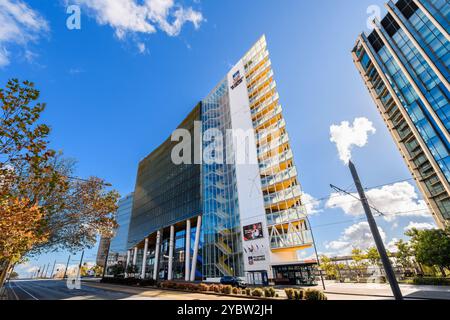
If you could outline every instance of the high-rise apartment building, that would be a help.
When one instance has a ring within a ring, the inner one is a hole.
[[[450,116],[450,38],[449,34],[450,2],[443,0],[400,0],[395,2],[390,1],[386,4],[387,14],[381,21],[374,21],[374,30],[369,34],[360,34],[352,53],[354,62],[364,81],[403,157],[414,177],[439,227],[450,226]]]
[[[289,138],[283,116],[265,37],[262,37],[241,60],[237,63],[211,93],[198,104],[177,129],[193,138],[188,144],[190,157],[183,154],[184,161],[179,163],[173,159],[174,151],[181,141],[170,138],[140,163],[139,167],[129,231],[127,263],[137,266],[142,277],[151,277],[157,279],[173,279],[217,281],[224,276],[234,276],[246,278],[248,282],[257,284],[266,283],[271,279],[278,283],[307,284],[314,282],[314,268],[317,262],[314,254],[312,237],[304,206]]]

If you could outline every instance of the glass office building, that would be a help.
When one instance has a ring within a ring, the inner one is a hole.
[[[133,193],[132,193],[119,200],[118,205],[118,209],[115,216],[118,227],[115,232],[114,236],[111,240],[110,245],[108,259],[108,265],[113,265],[119,262],[125,263],[128,249],[128,233],[130,220],[132,211],[133,201]]]
[[[449,141],[450,115],[450,87],[449,83],[450,61],[450,39],[449,34],[450,2],[443,0],[400,0],[395,2],[389,1],[386,6],[388,12],[382,20],[374,22],[375,28],[370,34],[360,34],[352,52],[354,61],[375,103],[417,183],[439,227],[450,226],[450,145]]]
[[[267,48],[264,35],[203,100],[199,103],[179,127],[186,130],[191,139],[190,151],[194,151],[190,159],[180,164],[175,164],[172,158],[174,149],[182,142],[169,139],[140,163],[138,173],[128,239],[127,264],[135,265],[141,277],[158,279],[219,281],[222,276],[235,276],[245,278],[251,283],[258,284],[267,283],[270,278],[281,283],[311,284],[316,263],[310,227],[306,215],[296,169]],[[299,272],[284,272],[291,269]]]

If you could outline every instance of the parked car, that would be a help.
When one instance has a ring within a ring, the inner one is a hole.
[[[220,283],[223,285],[230,285],[234,287],[245,289],[247,287],[247,283],[241,279],[236,277],[226,276],[221,278]]]

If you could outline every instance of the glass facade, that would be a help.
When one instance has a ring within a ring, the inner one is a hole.
[[[412,0],[402,0],[388,3],[388,13],[377,26],[373,32],[367,36],[362,34],[353,51],[354,60],[396,141],[432,210],[439,225],[444,226],[450,222],[450,145],[449,141],[450,115],[449,73],[450,47],[447,35],[441,33],[437,19],[428,18],[431,11],[435,13],[433,17],[439,16],[447,21],[444,27],[448,32],[448,4],[444,4],[445,1],[420,1],[419,3],[430,11],[425,12]]]
[[[128,248],[127,246],[128,238],[128,233],[132,210],[133,202],[133,193],[119,200],[118,209],[115,217],[117,222],[118,226],[114,236],[111,241],[108,260],[108,264],[114,264],[120,261],[125,262]]]
[[[133,208],[128,237],[128,248],[132,248],[141,243],[145,238],[159,230],[166,228],[181,221],[201,215],[201,190],[200,165],[188,164],[177,165],[173,163],[171,156],[173,148],[179,143],[169,139],[159,147],[139,164],[137,179],[134,196]],[[200,121],[200,104],[194,109],[178,128],[189,130],[191,137],[194,137],[194,121]],[[195,139],[191,139],[191,148],[195,150]],[[194,163],[194,153],[192,153],[192,163]]]
[[[202,255],[203,259],[203,272],[206,278],[219,278],[223,276],[245,276],[242,252],[242,239],[237,191],[235,165],[230,164],[226,161],[205,161],[202,167],[203,211],[203,223],[202,227],[203,239]],[[214,143],[215,132],[219,131],[222,137],[226,137],[226,130],[232,128],[230,112],[228,89],[228,81],[224,79],[202,103],[202,117],[205,147],[209,146]],[[234,159],[233,151],[222,143],[221,154],[212,156],[224,159]]]

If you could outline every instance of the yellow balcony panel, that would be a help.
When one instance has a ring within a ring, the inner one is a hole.
[[[296,175],[295,177],[288,178],[285,180],[281,182],[276,183],[268,186],[269,187],[263,187],[263,189],[265,192],[272,193],[282,191],[287,189],[293,185],[298,182],[297,179]]]
[[[272,211],[279,210],[286,210],[292,207],[298,203],[300,203],[300,197],[296,197],[288,200],[277,203],[270,204],[265,206],[266,210],[274,210]]]
[[[278,154],[282,154],[284,150],[286,150],[287,147],[289,147],[289,141],[286,141],[286,142],[277,146],[275,146],[271,149],[258,155],[260,160],[264,160],[264,159],[272,157]]]
[[[296,245],[289,247],[279,247],[271,248],[271,251],[277,253],[288,253],[295,252],[299,250],[301,250],[308,249],[312,247],[312,244],[308,244],[304,245]]]

